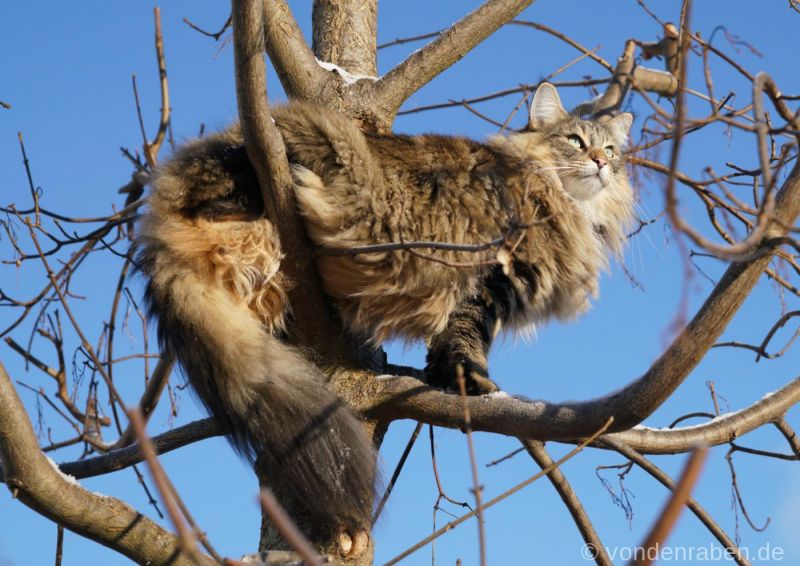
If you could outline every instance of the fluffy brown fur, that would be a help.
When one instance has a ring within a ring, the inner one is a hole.
[[[552,86],[542,84],[531,106],[531,131],[493,139],[484,144],[453,136],[366,135],[345,116],[298,102],[273,109],[293,170],[297,199],[309,236],[318,250],[317,264],[323,285],[349,330],[376,343],[392,337],[427,341],[429,348],[427,374],[431,384],[451,386],[458,364],[464,368],[471,394],[496,390],[487,372],[486,359],[491,342],[501,328],[521,329],[554,317],[568,319],[584,311],[597,292],[599,272],[607,266],[607,252],[620,252],[633,201],[620,154],[632,118],[625,113],[602,125],[566,114]],[[375,458],[355,418],[343,409],[324,384],[323,375],[303,355],[280,340],[288,309],[279,242],[271,224],[264,219],[255,174],[245,154],[239,129],[235,128],[185,146],[158,174],[140,236],[142,270],[149,278],[148,292],[153,311],[159,316],[162,341],[177,355],[199,395],[214,415],[230,425],[236,445],[263,458],[281,497],[301,503],[308,512],[307,530],[316,533],[339,527],[368,528]],[[386,243],[419,241],[479,245],[505,235],[508,243],[478,252],[422,249],[348,253],[352,248]]]

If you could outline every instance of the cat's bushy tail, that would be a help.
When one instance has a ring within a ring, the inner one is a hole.
[[[280,340],[286,308],[286,282],[279,270],[281,255],[277,237],[271,224],[259,216],[241,218],[248,204],[228,197],[247,193],[234,185],[255,180],[248,168],[230,162],[242,160],[233,143],[237,133],[231,131],[187,145],[158,172],[138,240],[138,268],[148,278],[146,295],[151,312],[158,317],[158,333],[164,349],[176,356],[197,394],[214,417],[228,429],[232,443],[243,454],[263,467],[265,478],[285,506],[297,511],[293,518],[312,540],[324,540],[338,529],[369,529],[374,491],[375,458],[371,443],[354,414],[327,388],[323,373],[298,350]]]

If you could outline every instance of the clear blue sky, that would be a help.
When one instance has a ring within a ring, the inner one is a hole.
[[[71,215],[100,215],[121,202],[115,190],[128,181],[131,169],[118,147],[137,148],[140,139],[131,90],[131,74],[136,74],[149,133],[157,126],[159,99],[152,35],[152,2],[13,3],[4,10],[0,99],[12,105],[12,110],[0,109],[0,202],[27,206],[30,200],[16,135],[23,131],[35,183],[43,188],[42,206]],[[542,327],[530,344],[509,338],[492,352],[492,376],[509,392],[556,401],[589,398],[614,390],[642,373],[670,340],[683,286],[689,285],[691,314],[712,286],[697,270],[687,281],[672,231],[660,221],[632,241],[624,263],[645,289],[634,288],[617,266],[603,279],[601,297],[591,312],[573,324]],[[207,29],[217,29],[228,15],[228,4],[174,1],[161,5],[176,140],[192,138],[201,126],[220,129],[236,118],[231,49],[199,35],[180,21],[185,16]],[[199,522],[221,553],[235,558],[257,549],[259,522],[255,479],[221,439],[212,439],[161,457],[162,461]],[[405,108],[469,96],[538,81],[578,54],[551,37],[527,28],[505,28],[409,100]],[[486,513],[490,563],[581,564],[581,539],[550,485],[544,479]],[[752,71],[767,70],[785,92],[800,93],[796,56],[790,48],[800,28],[800,16],[781,2],[696,2],[693,27],[707,38],[719,24],[756,46],[764,57],[733,47],[718,34],[715,42]],[[800,357],[795,351],[778,360],[756,363],[746,351],[713,350],[675,395],[646,422],[659,428],[685,412],[712,410],[705,382],[713,379],[728,411],[740,409],[795,377]],[[736,454],[740,486],[755,522],[773,519],[767,531],[758,534],[742,522],[741,543],[753,552],[766,545],[784,549],[784,564],[800,564],[800,468],[795,464]],[[624,462],[614,454],[592,451],[581,454],[564,467],[607,546],[625,548],[640,542],[666,498],[666,491],[639,470],[628,475],[635,515],[631,527],[595,477],[595,466]],[[660,30],[632,0],[605,2],[539,0],[521,17],[554,26],[614,62],[626,38],[654,39]],[[382,520],[376,528],[378,564],[430,533],[435,497],[426,430],[416,445]],[[0,566],[49,564],[54,559],[56,527],[0,491]],[[480,2],[383,1],[380,6],[379,41],[436,31],[455,21]],[[72,301],[82,321],[96,336],[108,311],[120,261],[107,254],[89,260],[71,290],[92,299]],[[710,163],[721,172],[726,161],[756,167],[753,141],[736,132],[728,136],[718,127],[686,144],[680,167],[695,175]],[[757,344],[781,311],[780,295],[767,281],[751,295],[724,338]],[[472,501],[465,438],[456,431],[435,429],[438,461],[446,491],[455,499]],[[713,451],[695,495],[731,535],[735,527],[724,447]],[[495,129],[461,108],[398,118],[396,130],[406,132],[434,131],[483,138]],[[438,564],[477,564],[476,525],[470,521],[436,543]],[[89,489],[121,498],[151,517],[153,513],[131,470],[81,482]],[[521,455],[500,466],[479,469],[489,497],[538,471],[529,457]],[[66,534],[64,564],[126,564],[125,558],[77,536]],[[20,269],[0,266],[0,287],[11,295],[26,299],[35,292],[42,273],[33,262]],[[180,416],[170,420],[164,402],[151,423],[151,435],[202,416],[190,393],[179,392]],[[696,520],[687,513],[669,541],[676,546],[717,546]],[[383,466],[388,477],[414,425],[403,421],[392,426],[382,450]],[[635,181],[644,216],[662,210],[662,178],[643,176]],[[52,384],[33,369],[27,374],[18,356],[3,344],[0,356],[13,378],[53,391]],[[484,464],[517,447],[513,439],[477,434],[478,459]],[[117,370],[117,381],[132,399],[141,388],[142,365],[132,361]],[[715,64],[716,93],[738,89],[742,105],[750,91],[722,65]],[[422,366],[425,353],[421,349],[387,345],[390,360]],[[385,72],[421,44],[409,44],[380,52],[380,72]],[[777,433],[767,430],[750,435],[743,443],[785,452]],[[481,105],[479,110],[501,121],[519,99],[513,96]],[[605,75],[598,65],[586,60],[562,74],[563,79]],[[290,3],[304,31],[310,28],[310,1]],[[663,18],[676,21],[679,2],[651,2]],[[141,343],[120,330],[120,353],[140,351]],[[685,457],[655,459],[670,473],[678,471]],[[715,279],[722,271],[714,260],[697,260],[706,274]],[[587,97],[585,91],[563,91],[564,104],[571,106]],[[408,559],[407,564],[430,564],[429,547]],[[275,102],[285,98],[272,72],[268,89]],[[45,411],[46,421],[61,439],[57,416]],[[37,405],[29,391],[20,393],[34,415]],[[702,91],[702,79],[695,61],[691,80]],[[73,459],[80,453],[66,450],[54,457],[58,461]],[[30,325],[13,333],[18,342],[27,340]],[[1,235],[2,260],[11,254],[5,235]],[[10,309],[0,310],[1,327],[10,320]],[[794,326],[777,337],[776,345],[790,336]],[[140,283],[131,281],[132,294],[139,298]],[[702,221],[702,211],[691,210],[688,217]],[[554,456],[569,448],[550,444]],[[787,296],[788,309],[796,309],[798,300]],[[800,426],[800,414],[796,408],[789,415]],[[50,355],[45,343],[38,344],[44,358]],[[437,525],[445,523],[449,515],[438,513]]]

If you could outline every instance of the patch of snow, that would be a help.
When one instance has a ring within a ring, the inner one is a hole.
[[[61,471],[56,462],[49,457],[45,456],[46,459],[54,470],[66,481],[70,484],[75,485],[79,485],[76,478]]]
[[[498,390],[487,395],[484,397],[491,398],[511,398],[512,396],[508,393],[507,392]]]
[[[701,422],[696,424],[684,426],[677,426],[672,428],[666,427],[651,427],[640,424],[632,427],[633,430],[652,431],[656,432],[671,431],[682,431],[701,428],[709,426],[718,421],[724,420],[736,414],[733,412],[727,412],[719,415],[712,419]]]
[[[342,68],[334,64],[316,59],[317,63],[326,70],[338,73],[342,78],[346,85],[351,85],[361,80],[366,80],[377,81],[380,77],[371,76],[367,75],[353,74]]]

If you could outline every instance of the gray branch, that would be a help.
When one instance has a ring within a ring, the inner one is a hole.
[[[305,282],[303,286],[297,286],[290,290],[290,297],[296,316],[299,339],[313,345],[331,345],[330,336],[340,335],[331,325],[330,317],[321,316],[329,312],[318,285],[318,279],[303,227],[297,213],[291,175],[283,139],[271,117],[267,96],[266,73],[263,52],[264,33],[266,29],[268,51],[274,36],[283,39],[284,43],[277,42],[284,49],[302,49],[294,42],[304,43],[288,10],[282,1],[264,3],[263,0],[233,0],[232,14],[237,97],[239,116],[247,153],[256,171],[268,218],[275,226],[286,257],[283,263],[290,280]],[[287,54],[290,59],[301,65],[304,57],[298,54],[295,60]],[[302,69],[290,69],[292,76],[301,73]]]
[[[745,409],[697,426],[668,430],[620,427],[617,422],[635,417],[637,412],[614,399],[626,399],[625,389],[614,395],[589,401],[558,404],[496,395],[469,398],[473,430],[531,439],[573,442],[591,434],[589,426],[584,424],[604,413],[615,418],[612,429],[625,431],[607,435],[625,442],[636,449],[647,453],[664,454],[690,451],[699,443],[714,445],[722,444],[779,418],[800,401],[800,377]],[[412,377],[387,377],[380,378],[377,387],[383,391],[369,401],[373,411],[385,413],[393,419],[408,418],[434,425],[458,429],[463,421],[462,410],[453,394],[431,388]]]

